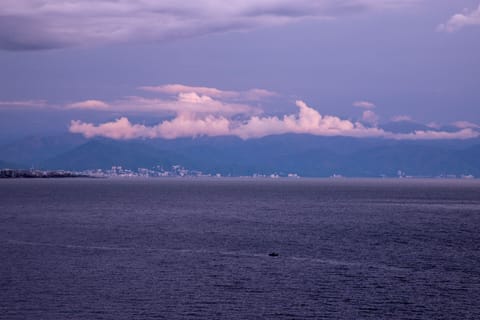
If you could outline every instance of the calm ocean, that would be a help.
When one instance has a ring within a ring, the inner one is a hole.
[[[35,180],[0,180],[0,319],[480,319],[480,180],[354,180],[152,179],[148,180],[134,179],[41,179]],[[277,257],[268,256],[272,252],[279,253]]]

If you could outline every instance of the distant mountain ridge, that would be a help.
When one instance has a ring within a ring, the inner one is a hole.
[[[25,166],[24,165],[8,162],[1,160],[0,161],[0,168],[17,169],[25,168]]]
[[[27,139],[2,147],[0,167],[20,168],[15,163],[22,164],[27,168],[33,163],[35,168],[50,169],[82,170],[91,169],[108,169],[114,166],[136,169],[140,167],[149,168],[159,165],[168,168],[176,164],[206,173],[218,173],[235,176],[276,173],[281,174],[295,173],[308,177],[326,177],[336,174],[352,177],[364,177],[397,176],[398,172],[414,176],[467,175],[480,176],[480,139],[465,140],[411,141],[400,141],[381,139],[363,139],[344,137],[325,137],[289,134],[248,140],[244,140],[234,137],[200,137],[195,139],[118,141],[106,139],[87,139],[74,135],[66,135],[59,137],[41,137],[33,140]]]
[[[1,147],[0,159],[4,161],[16,163],[20,164],[24,167],[39,167],[42,162],[55,156],[64,153],[77,147],[89,141],[82,136],[65,133],[60,135],[50,136],[29,136],[6,144]]]
[[[437,131],[433,128],[429,127],[424,124],[423,124],[408,120],[403,120],[399,121],[394,121],[385,123],[380,125],[380,129],[381,128],[386,131],[394,133],[409,133],[417,131]]]

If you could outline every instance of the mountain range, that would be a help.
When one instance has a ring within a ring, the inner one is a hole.
[[[301,176],[312,177],[326,177],[337,174],[349,177],[362,177],[397,176],[399,171],[406,175],[417,176],[464,175],[480,176],[480,139],[458,140],[400,141],[376,138],[324,137],[308,135],[297,135],[291,134],[265,137],[260,139],[242,140],[235,137],[204,137],[169,140],[160,139],[119,141],[101,138],[87,139],[81,136],[67,133],[61,135],[45,137],[29,137],[7,143],[0,148],[0,167],[17,168],[63,169],[67,170],[106,169],[116,166],[133,169],[160,166],[167,168],[177,164],[192,170],[197,170],[207,173],[237,176],[257,174],[282,174],[295,173]]]

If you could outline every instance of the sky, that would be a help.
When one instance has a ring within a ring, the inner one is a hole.
[[[173,139],[183,137],[234,135],[246,140],[275,134],[296,133],[329,136],[380,137],[390,139],[470,139],[480,136],[480,0],[242,0],[221,1],[215,0],[180,1],[164,0],[3,0],[0,9],[0,141],[31,134],[78,133],[90,138],[100,136],[116,139],[155,138]],[[415,121],[426,125],[429,129],[399,134],[382,130],[382,123],[402,120]],[[444,124],[457,129],[444,131]]]

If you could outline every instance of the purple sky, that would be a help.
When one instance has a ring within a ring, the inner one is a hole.
[[[433,139],[478,137],[480,127],[480,0],[318,0],[280,1],[268,0],[196,1],[18,0],[2,0],[0,12],[0,134],[3,138],[34,133],[69,131],[91,136],[105,136],[117,139],[140,138],[171,138],[202,135],[235,135],[245,139],[290,132],[323,135],[374,136],[398,139]],[[431,130],[395,136],[380,129],[380,123],[408,118],[431,126]],[[446,124],[457,126],[458,131],[446,133],[437,127]]]

